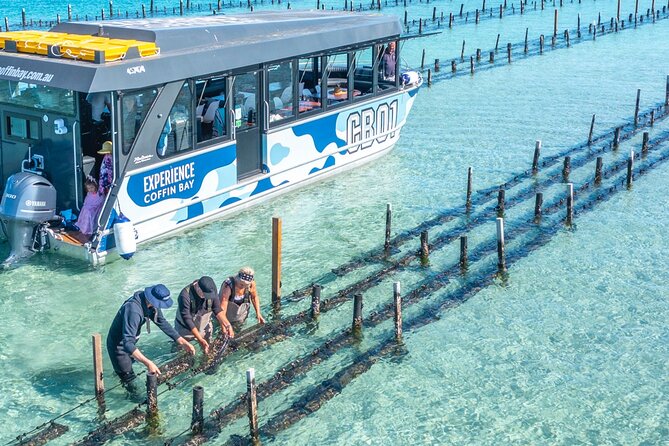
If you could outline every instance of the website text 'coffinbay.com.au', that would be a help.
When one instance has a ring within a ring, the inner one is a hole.
[[[45,73],[26,70],[10,65],[8,66],[0,66],[0,76],[10,77],[19,80],[31,80],[41,82],[51,82],[54,77],[54,74]]]

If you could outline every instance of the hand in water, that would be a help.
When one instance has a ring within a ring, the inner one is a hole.
[[[205,354],[208,354],[209,350],[209,343],[204,339],[200,340],[202,341],[198,341],[202,349]]]
[[[265,320],[262,315],[257,315],[257,319],[260,324],[265,324],[266,321]]]
[[[190,354],[194,356],[196,352],[194,347],[189,342],[182,338],[180,339],[183,339],[179,341],[180,345]]]

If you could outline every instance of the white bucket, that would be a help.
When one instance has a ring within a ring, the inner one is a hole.
[[[136,251],[136,242],[134,225],[129,220],[124,222],[118,222],[113,225],[116,247],[120,256],[128,260]]]

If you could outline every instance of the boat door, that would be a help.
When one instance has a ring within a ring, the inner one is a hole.
[[[239,180],[253,176],[261,173],[262,159],[262,141],[261,132],[263,115],[261,105],[261,70],[256,70],[236,75],[233,84],[232,92],[235,127],[237,158],[237,175]]]

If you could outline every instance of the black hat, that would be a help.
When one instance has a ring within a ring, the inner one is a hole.
[[[205,299],[213,299],[217,297],[217,291],[218,293],[217,287],[215,281],[211,277],[207,276],[202,276],[197,282],[198,286],[203,293]]]

